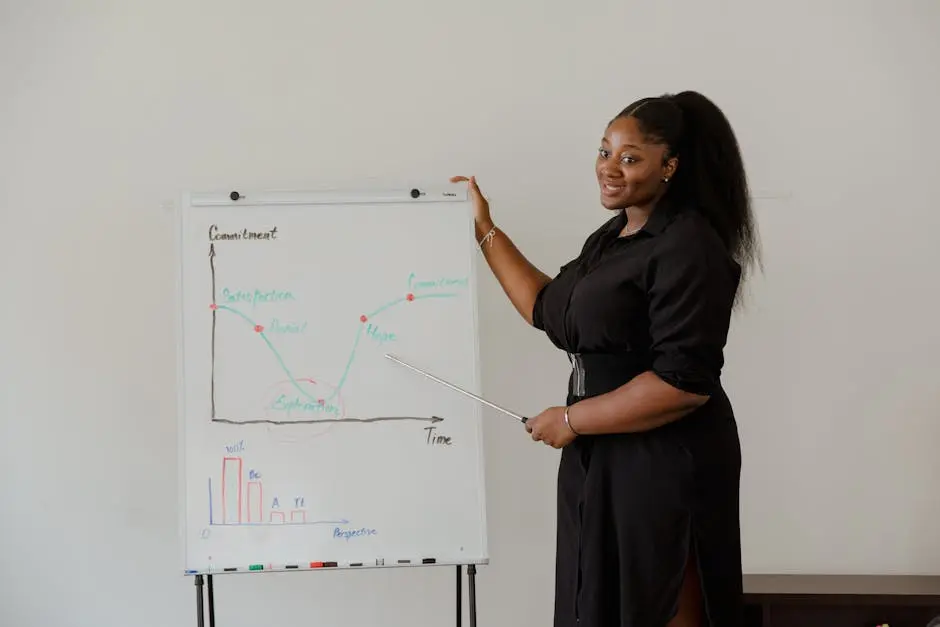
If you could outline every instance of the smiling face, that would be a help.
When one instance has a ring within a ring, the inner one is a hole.
[[[644,207],[655,201],[665,189],[665,180],[671,178],[677,166],[677,158],[666,159],[668,147],[660,143],[651,143],[641,130],[635,117],[617,117],[610,123],[603,137],[596,164],[596,171],[600,188],[602,205],[608,209],[617,210],[632,206]]]

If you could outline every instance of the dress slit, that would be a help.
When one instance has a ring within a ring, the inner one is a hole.
[[[676,618],[683,607],[682,603],[687,597],[687,586],[692,585],[696,588],[697,598],[693,598],[696,605],[694,610],[697,614],[697,621],[694,627],[714,627],[708,617],[708,603],[699,553],[696,549],[696,542],[694,521],[690,520],[686,530],[686,551],[685,558],[682,562],[682,571],[678,585],[674,592],[674,598],[670,605],[669,615],[664,624],[667,627],[671,627],[670,623]],[[691,575],[695,580],[690,584],[688,580]],[[676,627],[688,627],[686,622]]]

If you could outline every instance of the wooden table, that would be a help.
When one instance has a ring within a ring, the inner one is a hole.
[[[927,627],[934,618],[940,618],[940,576],[846,575],[790,575],[756,574],[744,576],[745,601],[747,608],[747,627],[874,627],[884,624],[894,627]]]

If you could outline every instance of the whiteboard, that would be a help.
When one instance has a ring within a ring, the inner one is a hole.
[[[179,433],[181,512],[185,574],[487,563],[480,404],[385,358],[388,353],[469,391],[480,394],[475,268],[478,251],[466,190],[451,187],[434,190],[377,192],[186,193],[179,209]]]

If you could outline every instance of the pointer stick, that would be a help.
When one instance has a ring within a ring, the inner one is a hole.
[[[445,381],[418,368],[404,362],[390,354],[386,354],[385,357],[428,378],[480,402],[525,424],[528,417],[521,416],[511,411],[499,406],[446,381]]]

